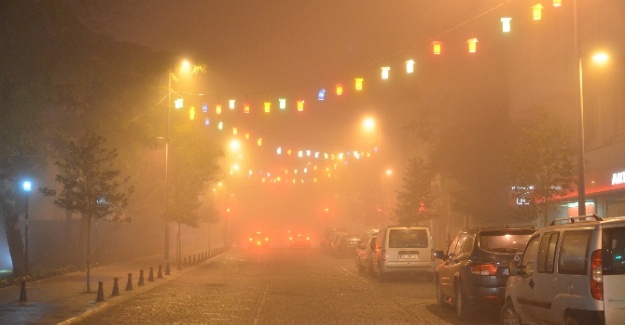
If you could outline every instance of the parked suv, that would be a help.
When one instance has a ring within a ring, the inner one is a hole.
[[[554,220],[550,226],[538,230],[531,238],[519,263],[510,263],[510,276],[506,288],[506,299],[501,311],[501,319],[504,324],[536,323],[563,324],[625,324],[625,217],[603,219],[595,215]]]
[[[433,256],[433,243],[429,227],[413,226],[389,226],[380,230],[376,238],[374,249],[370,256],[370,274],[376,277],[381,282],[385,281],[391,274],[414,274],[425,275],[431,279],[435,268],[435,262]]]
[[[504,227],[473,228],[460,231],[452,240],[446,252],[440,251],[435,251],[434,256],[444,261],[437,266],[435,278],[437,298],[440,305],[453,305],[458,319],[465,320],[471,318],[479,305],[483,305],[489,307],[500,308],[504,301],[505,286],[509,275],[508,264],[519,254],[523,251],[527,242],[536,229],[532,227]]]

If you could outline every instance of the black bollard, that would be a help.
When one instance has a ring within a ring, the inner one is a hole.
[[[24,302],[28,301],[26,291],[26,282],[27,281],[23,280],[21,282],[21,287],[19,300],[20,302]]]
[[[103,287],[103,283],[104,282],[100,281],[98,283],[98,289],[97,293],[96,302],[100,302],[104,301]]]
[[[133,290],[132,281],[132,273],[128,273],[128,277],[127,284],[125,289],[126,291]]]
[[[171,275],[170,270],[170,265],[168,261],[166,264],[165,275]]]
[[[144,277],[143,275],[144,271],[142,270],[140,270],[140,273],[138,283],[137,285],[139,286],[143,286],[144,284]]]
[[[157,278],[163,278],[162,269],[162,265],[159,265],[158,271]]]
[[[153,267],[150,267],[149,270],[148,282],[154,282]]]
[[[114,279],[114,283],[112,292],[111,296],[119,296],[118,279],[116,276]]]

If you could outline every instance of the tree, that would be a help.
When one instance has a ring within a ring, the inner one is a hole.
[[[548,212],[554,208],[554,199],[572,191],[576,182],[575,174],[576,168],[574,160],[576,150],[572,144],[571,136],[563,124],[545,110],[539,110],[536,119],[529,125],[521,129],[516,146],[510,157],[510,183],[512,187],[512,195],[522,204],[513,208],[512,213],[514,217],[525,220],[535,220],[543,215],[546,224]]]
[[[394,212],[394,216],[397,223],[405,225],[415,224],[419,221],[429,219],[433,217],[431,210],[433,198],[431,190],[431,185],[433,180],[433,176],[429,167],[422,158],[413,157],[409,162],[403,181],[403,191],[397,191],[397,201]]]
[[[56,181],[62,185],[60,193],[54,201],[55,205],[73,212],[80,213],[81,217],[81,234],[86,232],[86,241],[80,244],[85,250],[87,274],[87,292],[90,292],[90,236],[92,219],[102,219],[122,221],[130,221],[125,215],[124,210],[127,205],[129,196],[133,191],[133,187],[129,183],[129,178],[119,179],[121,171],[116,168],[117,151],[105,147],[105,138],[87,131],[81,138],[66,141],[59,150],[59,159],[54,164],[60,173],[56,175]],[[42,188],[42,194],[49,196],[56,196],[56,191],[48,188]]]

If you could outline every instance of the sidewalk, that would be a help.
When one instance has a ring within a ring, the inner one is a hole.
[[[26,302],[20,302],[21,292],[21,286],[14,286],[0,289],[0,324],[71,324],[89,315],[119,303],[137,294],[154,288],[159,285],[176,278],[206,261],[198,256],[199,262],[191,263],[178,271],[175,263],[170,262],[170,275],[166,275],[166,266],[161,257],[153,256],[132,261],[96,267],[91,267],[90,284],[92,293],[86,293],[86,271],[77,271],[43,280],[26,283]],[[97,303],[98,282],[103,281],[103,301]],[[118,285],[119,295],[113,297],[114,278],[118,278]],[[132,290],[127,290],[128,278],[128,273],[132,274]],[[144,284],[139,286],[140,270],[143,270]],[[153,281],[149,281],[149,268],[153,267]],[[212,258],[219,256],[220,250],[214,250]],[[161,267],[162,278],[158,277],[159,264]]]

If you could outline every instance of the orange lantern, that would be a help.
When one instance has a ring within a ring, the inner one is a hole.
[[[217,115],[221,114],[222,110],[222,106],[219,104],[217,104],[216,107],[216,114],[219,114]]]
[[[477,48],[477,42],[478,42],[477,38],[472,38],[467,41],[468,45],[469,53],[475,53]]]
[[[414,67],[415,61],[411,59],[406,61],[406,71],[409,75],[410,74],[414,72]]]
[[[363,82],[364,78],[355,78],[355,90],[360,91],[362,91],[363,87]]]
[[[442,47],[442,42],[438,41],[434,41],[433,43],[432,41],[433,53],[433,54],[438,55],[442,54],[441,53]]]
[[[389,75],[390,67],[386,66],[387,67],[381,67],[381,78],[385,80],[389,78]]]
[[[336,95],[342,95],[343,91],[343,87],[340,83],[336,85]]]
[[[303,111],[304,109],[304,100],[299,100],[297,103],[297,110],[299,111]]]
[[[533,6],[532,5],[533,20],[537,20],[535,21],[541,20],[542,16],[542,11],[543,7],[540,3]]]
[[[249,113],[250,111],[250,105],[247,103],[245,103],[244,106],[244,113]]]
[[[248,133],[245,134],[245,139],[248,140],[250,139],[250,134]]]
[[[511,26],[510,22],[512,18],[508,17],[502,17],[501,19],[502,27],[502,31],[505,33],[509,33],[511,30]]]

